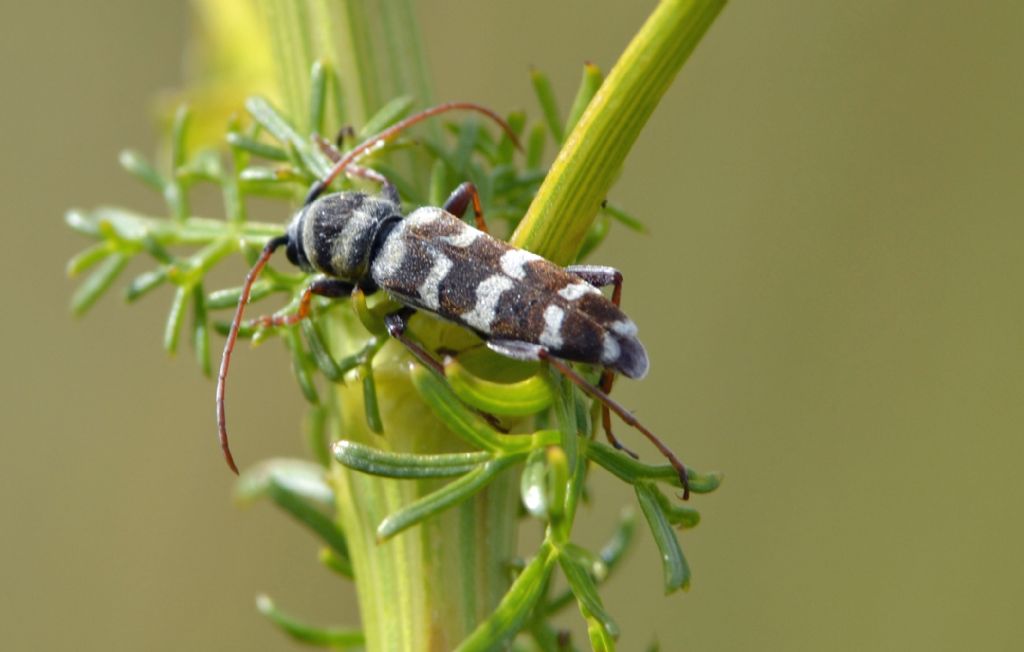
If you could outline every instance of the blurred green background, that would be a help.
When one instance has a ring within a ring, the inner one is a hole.
[[[640,650],[656,635],[666,650],[791,650],[1024,649],[1024,535],[1021,473],[1024,373],[1024,3],[790,1],[734,3],[725,9],[642,135],[612,196],[650,224],[651,237],[618,230],[595,259],[620,267],[627,276],[625,305],[640,325],[654,364],[647,380],[619,385],[618,395],[695,467],[727,472],[721,491],[695,500],[704,522],[681,538],[695,575],[690,593],[663,598],[657,552],[644,530],[637,549],[603,595],[622,628],[621,649]],[[0,468],[5,503],[0,555],[0,648],[12,650],[293,649],[253,608],[253,595],[266,590],[286,609],[320,623],[358,621],[353,592],[317,565],[314,540],[267,506],[241,511],[230,503],[231,480],[214,445],[213,384],[201,377],[189,355],[168,362],[159,348],[167,296],[162,292],[127,310],[112,293],[79,323],[69,317],[64,261],[87,242],[62,226],[64,209],[112,202],[159,211],[159,200],[118,168],[116,156],[124,146],[153,151],[155,95],[180,84],[189,17],[186,3],[7,3],[0,26],[0,67],[4,81],[2,181],[7,243],[3,257],[3,435]],[[524,106],[537,116],[527,73],[530,64],[549,72],[567,107],[585,59],[609,68],[653,2],[423,3],[420,13],[438,100],[473,99],[503,111]],[[302,452],[296,426],[304,409],[284,355],[276,344],[237,355],[231,402],[237,453],[244,462]],[[598,473],[596,506],[583,515],[578,538],[596,546],[632,493]]]

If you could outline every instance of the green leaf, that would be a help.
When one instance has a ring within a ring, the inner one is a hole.
[[[129,284],[126,290],[125,297],[126,301],[130,303],[137,300],[152,290],[161,285],[168,280],[168,270],[165,266],[157,269],[145,272],[134,278]]]
[[[492,459],[492,454],[483,451],[443,454],[423,455],[385,451],[351,441],[341,440],[332,445],[332,452],[335,459],[345,466],[362,472],[385,477],[398,478],[438,478],[459,476],[471,471]]]
[[[377,540],[382,542],[436,514],[471,497],[492,482],[501,471],[523,458],[524,454],[514,454],[495,458],[478,467],[434,492],[424,496],[386,517],[377,528]]]
[[[616,639],[619,634],[618,627],[604,608],[593,579],[588,568],[575,556],[568,553],[568,548],[573,547],[571,543],[559,556],[559,562],[573,592],[579,604],[581,612],[588,621],[595,620],[603,631],[602,633],[593,632],[591,638],[595,649],[614,649],[614,643],[608,639]]]
[[[69,261],[66,267],[66,272],[69,277],[74,277],[93,266],[111,254],[113,250],[109,244],[105,242],[100,242],[80,252]]]
[[[543,159],[544,149],[546,142],[547,131],[543,123],[539,122],[532,126],[527,140],[526,153],[526,166],[529,168],[540,168]]]
[[[119,162],[124,169],[147,185],[156,190],[162,192],[167,182],[145,159],[141,154],[132,150],[123,150],[119,156]]]
[[[318,405],[320,401],[313,378],[312,371],[313,364],[310,358],[306,353],[296,328],[285,327],[282,331],[282,338],[286,343],[292,354],[292,368],[304,397],[309,402],[314,405]]]
[[[206,304],[208,309],[215,310],[219,309],[234,308],[237,306],[241,293],[241,286],[214,291],[207,296]],[[272,281],[266,280],[258,280],[253,284],[250,296],[249,303],[254,303],[268,296],[278,289]]]
[[[244,472],[237,483],[236,496],[244,502],[250,502],[257,497],[265,496],[271,499],[275,504],[313,532],[342,559],[349,560],[348,545],[345,536],[325,509],[333,509],[333,494],[324,480],[324,469],[314,464],[293,460],[270,460]]]
[[[635,533],[636,517],[633,509],[627,507],[622,510],[618,524],[612,536],[599,553],[599,558],[605,566],[609,575],[617,566],[632,542]]]
[[[542,520],[547,518],[549,507],[547,477],[547,463],[545,450],[539,448],[531,451],[527,459],[520,480],[520,494],[522,503],[528,513],[537,518]]]
[[[645,482],[639,482],[634,485],[635,491],[643,513],[648,522],[652,534],[661,554],[662,559],[665,587],[665,593],[669,594],[679,589],[689,589],[690,570],[680,547],[673,528],[662,508],[655,494],[655,489]]]
[[[301,322],[300,328],[306,339],[311,356],[322,373],[332,382],[341,382],[345,373],[338,365],[328,350],[320,331],[317,320],[313,319],[306,319]]]
[[[587,457],[625,481],[633,484],[642,480],[657,480],[681,488],[677,470],[669,464],[659,465],[650,465],[642,463],[601,442],[589,441],[585,448]],[[708,493],[717,489],[724,476],[719,472],[701,473],[687,467],[687,476],[691,492],[699,494]]]
[[[667,497],[655,486],[649,485],[658,500],[663,512],[670,523],[680,529],[689,529],[694,527],[700,523],[700,515],[697,510],[674,501]]]
[[[622,209],[610,203],[606,202],[602,207],[601,212],[610,216],[614,219],[633,231],[647,234],[648,230],[645,224]]]
[[[83,315],[113,283],[123,270],[129,259],[124,253],[114,252],[101,262],[97,267],[76,290],[72,297],[71,304],[72,312],[76,315]]]
[[[557,556],[550,544],[544,542],[537,554],[518,576],[495,610],[456,648],[457,652],[480,652],[504,649],[507,643],[511,641],[522,627],[543,594]]]
[[[201,282],[195,286],[192,293],[193,301],[193,344],[197,361],[203,374],[209,378],[211,374],[209,327],[205,302],[205,295]]]
[[[323,61],[317,60],[312,63],[310,77],[310,92],[308,128],[311,133],[322,134],[324,116],[327,96],[326,91],[328,80],[328,75]]]
[[[360,366],[360,375],[363,387],[364,409],[367,426],[371,432],[378,434],[382,434],[384,430],[378,402],[375,379],[372,367],[368,362]]]
[[[358,132],[358,136],[361,140],[375,135],[408,115],[416,101],[410,96],[400,96],[389,101],[367,120]]]
[[[598,90],[604,78],[602,71],[594,63],[588,62],[584,65],[582,77],[577,93],[569,112],[564,129],[564,133],[570,133],[579,120],[587,106]]]
[[[474,446],[494,452],[521,450],[531,447],[529,436],[503,435],[495,430],[479,415],[471,411],[460,402],[446,382],[424,367],[417,364],[412,366],[410,374],[414,386],[420,395],[442,421],[456,434]]]
[[[306,644],[344,650],[360,648],[366,643],[363,633],[357,629],[333,627],[325,628],[315,627],[301,622],[281,612],[267,595],[261,595],[256,598],[259,612],[266,616],[286,634],[295,640]]]
[[[549,78],[541,71],[534,69],[530,73],[534,89],[548,128],[557,143],[562,143],[564,139],[564,132],[562,128],[562,121],[555,96]]]
[[[227,135],[227,141],[230,146],[236,149],[241,150],[271,161],[287,161],[289,157],[285,150],[265,142],[259,141],[237,132],[229,132]]]
[[[498,416],[527,416],[548,409],[554,398],[554,393],[545,373],[541,371],[521,381],[504,383],[485,380],[474,375],[464,368],[456,358],[449,358],[445,363],[445,376],[451,388],[458,398],[469,405],[486,413]]]

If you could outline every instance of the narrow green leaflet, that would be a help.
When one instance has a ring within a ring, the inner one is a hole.
[[[261,594],[257,599],[257,609],[266,616],[286,634],[295,640],[306,644],[343,650],[360,648],[365,642],[363,634],[360,630],[352,628],[330,627],[316,627],[303,623],[280,611],[269,597]]]
[[[634,483],[640,480],[656,480],[681,488],[678,473],[671,465],[647,465],[624,455],[602,442],[591,441],[586,444],[586,455],[593,461],[627,482]],[[708,493],[717,489],[724,476],[719,472],[701,473],[688,468],[687,473],[691,492],[698,494]]]
[[[339,462],[349,468],[374,475],[395,478],[438,478],[459,476],[471,471],[492,459],[492,454],[483,451],[446,454],[422,455],[385,451],[351,441],[342,440],[335,443],[332,447],[333,456]]]
[[[411,370],[411,379],[418,392],[437,415],[452,431],[474,446],[492,451],[502,451],[521,450],[529,447],[531,442],[529,436],[502,435],[491,427],[484,418],[468,409],[454,394],[446,382],[438,377],[431,371],[417,364]]]
[[[97,267],[78,288],[72,297],[71,306],[74,314],[81,315],[87,311],[113,283],[123,270],[128,261],[128,257],[120,252],[114,252],[101,262]]]
[[[454,357],[445,363],[445,376],[453,392],[464,402],[481,411],[499,416],[528,416],[547,409],[554,399],[554,394],[543,370],[521,381],[504,383],[491,381],[475,376],[463,367]]]
[[[648,522],[650,529],[661,554],[664,574],[665,593],[669,594],[679,589],[687,589],[689,585],[690,571],[671,524],[661,507],[652,487],[645,482],[637,482],[635,486],[635,491],[643,513]]]
[[[558,556],[549,544],[544,543],[537,554],[518,576],[495,611],[485,620],[456,648],[457,652],[479,652],[503,650],[521,628],[543,594],[555,562]]]
[[[523,458],[523,454],[514,454],[496,458],[478,467],[446,485],[442,488],[417,500],[386,517],[377,528],[377,537],[379,541],[384,541],[434,515],[469,498],[487,486],[504,469]]]
[[[577,557],[569,552],[571,548],[571,543],[559,556],[559,563],[579,604],[582,613],[587,620],[593,619],[597,621],[607,636],[597,636],[606,648],[607,644],[606,638],[613,639],[618,637],[619,633],[618,627],[604,608],[593,579],[587,567],[579,561]]]

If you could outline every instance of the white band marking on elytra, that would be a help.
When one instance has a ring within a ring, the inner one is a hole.
[[[476,302],[473,308],[460,316],[463,321],[472,327],[484,333],[489,333],[491,325],[494,321],[499,300],[502,294],[513,287],[513,282],[507,277],[501,274],[495,274],[480,282],[476,289]]]
[[[419,295],[425,306],[430,309],[436,311],[439,307],[439,286],[451,269],[453,265],[452,261],[444,255],[438,254],[427,276],[418,288]]]
[[[414,226],[426,225],[435,221],[447,213],[441,208],[429,206],[424,206],[413,211],[405,220]]]
[[[609,326],[610,330],[620,335],[627,337],[634,337],[637,335],[638,331],[636,324],[629,319],[612,322]]]
[[[499,263],[502,271],[510,277],[521,281],[525,276],[525,265],[531,261],[542,260],[540,256],[524,250],[518,249],[511,249],[501,256]]]
[[[577,282],[566,286],[559,290],[558,294],[567,300],[572,301],[577,300],[583,296],[590,293],[600,294],[599,290],[593,286],[585,282]]]
[[[468,226],[464,226],[456,235],[443,236],[441,239],[449,245],[459,248],[465,248],[471,245],[483,233],[473,228]]]
[[[602,362],[606,364],[611,364],[618,360],[621,352],[620,346],[614,335],[610,333],[605,333],[602,338],[603,348],[601,359]]]
[[[555,305],[548,305],[544,312],[544,329],[539,338],[539,343],[544,346],[554,350],[560,349],[564,341],[561,333],[561,329],[565,314],[563,309]]]

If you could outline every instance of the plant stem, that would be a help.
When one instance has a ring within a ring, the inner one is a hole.
[[[649,117],[681,67],[724,5],[726,0],[663,0],[628,46],[566,140],[529,210],[511,238],[511,243],[564,265],[574,261],[586,234],[631,148]]]

